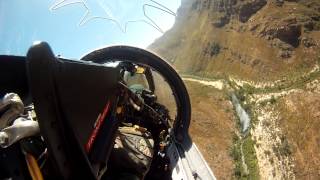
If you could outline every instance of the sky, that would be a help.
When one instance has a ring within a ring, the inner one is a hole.
[[[25,55],[34,41],[45,41],[49,43],[54,53],[64,57],[77,59],[89,52],[95,49],[112,45],[127,45],[145,48],[166,31],[171,28],[174,23],[176,11],[180,5],[180,0],[0,0],[0,54],[13,55]]]

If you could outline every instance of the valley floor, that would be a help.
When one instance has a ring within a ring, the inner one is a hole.
[[[241,81],[234,78],[215,80],[204,79],[200,77],[192,76],[186,76],[183,78],[186,83],[191,98],[192,108],[192,121],[190,129],[190,134],[204,156],[218,179],[229,179],[236,178],[242,179],[248,177],[241,169],[237,169],[239,162],[234,158],[233,147],[239,148],[236,144],[235,136],[239,133],[239,126],[228,94],[231,90],[235,92],[252,119],[250,134],[249,138],[253,145],[256,160],[246,160],[250,163],[256,161],[258,169],[259,179],[320,179],[320,115],[319,111],[320,107],[320,83],[319,68],[316,68],[310,72],[303,75],[292,82],[277,81],[276,83],[264,83],[256,84],[252,82]]]

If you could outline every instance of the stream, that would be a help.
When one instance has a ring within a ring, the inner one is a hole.
[[[242,133],[240,137],[241,145],[240,147],[241,157],[242,166],[244,170],[245,174],[249,174],[249,171],[247,165],[245,161],[245,159],[243,151],[243,140],[242,140],[246,135],[246,133],[250,126],[250,122],[251,120],[247,112],[244,110],[235,94],[233,92],[232,94],[232,103],[235,108],[237,115],[239,118],[241,126],[241,133]]]
[[[241,129],[242,133],[245,133],[248,129],[250,126],[250,121],[251,121],[249,116],[248,114],[243,108],[239,102],[239,101],[235,94],[233,92],[232,97],[232,103],[235,108],[237,115],[239,118],[241,126]]]
[[[249,129],[251,120],[250,117],[243,107],[241,105],[238,98],[237,97],[234,93],[231,94],[232,102],[232,103],[235,109],[236,113],[239,118],[241,126],[241,131],[240,140],[241,146],[240,144],[241,160],[242,166],[245,174],[249,174],[249,170],[247,164],[246,164],[244,155],[243,150],[243,138],[247,135],[248,129]],[[221,90],[222,89],[224,85],[222,81],[208,81],[190,78],[183,78],[184,81],[190,81],[197,82],[201,84],[212,86],[216,88]]]

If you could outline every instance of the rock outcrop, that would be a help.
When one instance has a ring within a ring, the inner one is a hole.
[[[238,9],[239,20],[242,22],[247,22],[252,15],[253,15],[267,4],[267,1],[265,0],[254,0],[252,1],[245,1],[241,3],[240,4],[238,8],[239,10]]]

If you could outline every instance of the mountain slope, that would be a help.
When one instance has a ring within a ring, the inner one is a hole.
[[[172,63],[181,73],[194,74],[210,77],[222,77],[226,75],[231,75],[246,79],[255,80],[272,80],[297,75],[301,72],[310,70],[320,56],[320,52],[317,50],[320,46],[320,2],[316,0],[285,1],[277,0],[266,1],[266,0],[241,1],[231,0],[218,0],[214,1],[206,0],[182,0],[182,4],[178,12],[177,18],[174,27],[148,47],[149,49],[161,55]]]

